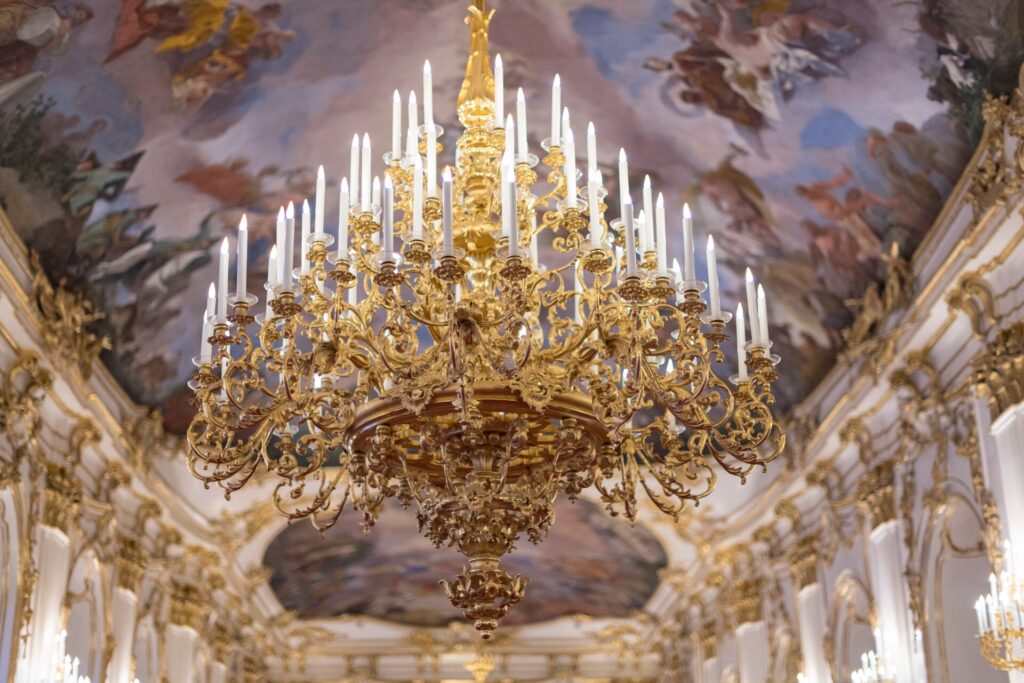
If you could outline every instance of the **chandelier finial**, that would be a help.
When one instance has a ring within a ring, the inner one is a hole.
[[[465,20],[471,31],[471,42],[465,78],[460,91],[458,102],[460,109],[466,102],[479,101],[494,101],[494,82],[489,51],[489,26],[495,10],[488,10],[486,0],[473,0],[473,4],[468,8],[469,14]]]

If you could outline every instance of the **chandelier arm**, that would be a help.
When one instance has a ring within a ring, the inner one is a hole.
[[[449,326],[451,323],[451,318],[438,320],[425,317],[418,314],[414,311],[411,303],[406,302],[402,305],[405,306],[405,313],[411,318],[417,322],[432,327],[441,328]]]
[[[334,526],[347,505],[350,493],[350,489],[346,486],[343,490],[342,497],[338,504],[334,507],[332,512],[329,508],[329,513],[326,518],[319,516],[314,510],[309,516],[312,526],[322,533]]]
[[[548,192],[537,197],[534,203],[536,207],[547,207],[542,219],[545,227],[549,228],[559,222],[560,214],[557,210],[557,200],[566,198],[567,186],[565,176],[560,164],[553,167],[547,176],[546,181],[551,188]]]
[[[342,472],[337,473],[332,480],[328,481],[322,469],[316,471],[313,475],[317,489],[311,502],[307,504],[297,504],[293,507],[288,506],[284,500],[285,496],[294,500],[301,497],[310,483],[304,478],[284,478],[276,484],[272,496],[272,501],[276,510],[291,521],[312,517],[318,510],[322,510],[329,501],[341,476]]]

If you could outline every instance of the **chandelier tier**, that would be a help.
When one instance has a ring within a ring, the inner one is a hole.
[[[290,520],[309,518],[321,530],[334,524],[345,506],[358,510],[368,531],[389,497],[416,508],[420,531],[438,546],[454,546],[467,557],[468,567],[444,587],[452,601],[487,639],[509,607],[523,599],[526,579],[506,573],[499,561],[523,535],[537,544],[554,521],[553,501],[592,489],[610,511],[636,520],[639,488],[661,512],[673,515],[712,492],[719,470],[742,478],[779,455],[785,442],[771,412],[777,357],[770,355],[764,293],[746,276],[751,339],[747,342],[742,306],[737,309],[738,372],[731,380],[720,378],[730,314],[720,310],[713,246],[709,243],[709,284],[696,280],[689,214],[684,220],[685,272],[667,266],[664,201],[652,207],[650,182],[644,182],[643,210],[634,216],[624,153],[620,155],[622,218],[607,223],[593,127],[589,131],[586,193],[578,192],[575,143],[555,77],[551,129],[541,161],[527,148],[525,97],[517,96],[517,121],[504,117],[500,56],[490,65],[486,0],[470,6],[471,50],[457,111],[464,130],[455,143],[455,164],[436,174],[443,132],[433,121],[429,63],[424,72],[423,122],[412,94],[404,146],[397,92],[394,131],[383,184],[371,179],[370,140],[354,139],[350,178],[340,181],[338,233],[324,233],[325,176],[321,167],[314,209],[303,207],[301,237],[296,241],[294,209],[279,213],[277,243],[269,254],[266,314],[252,315],[257,299],[246,292],[247,231],[239,226],[236,297],[227,298],[229,246],[222,245],[219,287],[211,286],[198,369],[191,382],[198,411],[188,430],[189,468],[208,485],[217,484],[229,495],[255,477],[276,479],[272,502]],[[539,263],[538,237],[549,242],[558,264]],[[293,269],[295,242],[299,241],[299,266]]]

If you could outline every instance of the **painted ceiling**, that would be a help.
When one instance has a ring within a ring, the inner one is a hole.
[[[785,361],[781,403],[798,403],[820,381],[844,343],[841,331],[851,322],[852,300],[885,271],[881,255],[896,241],[907,254],[922,237],[955,183],[979,132],[981,92],[1009,88],[1024,52],[1024,11],[1016,0],[866,0],[854,3],[835,0],[523,0],[498,3],[491,47],[504,55],[507,89],[525,88],[533,122],[547,119],[550,79],[558,71],[576,127],[595,121],[605,178],[611,179],[619,146],[627,148],[636,184],[648,172],[675,212],[685,199],[694,205],[698,233],[715,233],[727,301],[736,301],[744,266],[752,266],[769,290],[773,340]],[[213,275],[212,253],[223,234],[232,234],[243,212],[249,216],[253,291],[258,287],[275,213],[280,204],[310,195],[318,162],[336,179],[347,169],[347,141],[366,128],[377,141],[388,140],[391,92],[418,89],[423,58],[434,63],[436,116],[448,130],[455,130],[455,100],[466,60],[465,2],[458,0],[292,0],[286,3],[232,0],[0,0],[0,202],[53,278],[88,294],[108,316],[104,324],[114,343],[104,362],[137,401],[163,408],[168,428],[181,432],[192,414],[185,385],[199,341],[204,292]],[[672,234],[669,253],[680,254],[681,236]],[[538,124],[531,129],[532,143],[544,135]]]
[[[437,549],[417,531],[415,519],[391,500],[370,534],[364,535],[353,512],[348,514],[322,537],[309,523],[286,527],[269,545],[262,561],[271,571],[270,584],[282,606],[303,618],[363,615],[419,627],[435,627],[463,619],[461,612],[452,606],[438,583],[442,579],[450,580],[462,570],[466,559],[454,549]],[[503,625],[513,626],[544,621],[564,616],[626,617],[643,608],[659,584],[659,572],[668,563],[665,551],[648,528],[610,517],[598,504],[582,499],[573,504],[563,499],[556,504],[557,523],[541,545],[534,545],[525,540],[502,562],[508,572],[528,577],[527,598],[503,619]]]

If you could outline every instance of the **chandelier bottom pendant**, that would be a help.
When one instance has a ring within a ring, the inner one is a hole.
[[[539,159],[526,147],[525,118],[501,120],[501,64],[488,58],[489,11],[484,0],[470,7],[471,54],[458,105],[463,130],[456,143],[455,165],[435,173],[444,131],[433,123],[429,65],[424,71],[424,125],[410,124],[402,147],[396,92],[394,149],[384,156],[385,181],[373,181],[369,136],[354,139],[351,177],[340,180],[336,234],[324,233],[325,176],[321,167],[314,207],[303,206],[301,234],[295,235],[295,208],[279,212],[276,242],[269,253],[266,311],[254,316],[257,299],[246,290],[247,230],[239,227],[236,295],[227,297],[228,241],[221,247],[220,284],[210,286],[197,371],[190,382],[198,411],[188,430],[189,466],[195,476],[230,493],[250,483],[268,485],[276,508],[290,520],[306,518],[322,530],[336,523],[345,509],[356,510],[369,531],[389,498],[415,510],[421,532],[439,547],[456,547],[467,559],[463,572],[443,585],[450,599],[487,639],[510,607],[524,599],[527,579],[504,571],[500,561],[524,538],[538,544],[555,521],[555,499],[595,495],[612,514],[637,519],[639,490],[660,511],[672,517],[711,493],[721,473],[742,478],[779,456],[786,442],[771,413],[778,358],[770,352],[765,293],[747,271],[747,313],[736,307],[736,375],[721,379],[731,313],[721,311],[713,240],[708,241],[708,282],[696,280],[690,210],[683,208],[684,270],[666,263],[665,201],[644,185],[644,208],[637,216],[625,192],[621,218],[606,222],[603,181],[592,159],[585,199],[577,196],[574,140],[566,114]],[[557,263],[544,264],[538,254],[541,238],[547,246]]]

